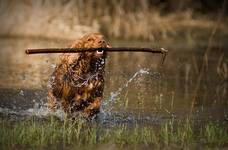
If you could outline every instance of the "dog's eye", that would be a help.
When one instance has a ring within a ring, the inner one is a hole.
[[[92,39],[90,38],[88,38],[87,41],[92,41]]]
[[[95,52],[98,54],[103,54],[104,51],[101,49],[99,49]]]

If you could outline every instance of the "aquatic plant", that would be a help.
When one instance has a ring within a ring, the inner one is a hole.
[[[93,147],[95,148],[99,145],[111,143],[119,147],[139,146],[139,145],[159,147],[162,146],[169,146],[174,145],[178,147],[190,147],[195,144],[202,144],[206,146],[221,147],[226,146],[228,139],[228,130],[224,127],[218,126],[214,123],[209,123],[200,128],[200,132],[194,128],[194,122],[187,119],[182,122],[171,120],[161,125],[161,127],[151,126],[129,125],[123,124],[110,127],[97,123],[93,124],[81,120],[75,121],[69,120],[61,121],[51,116],[49,119],[42,121],[34,119],[35,118],[19,122],[11,122],[4,119],[0,121],[0,148],[23,148],[53,147],[60,145],[64,148],[69,147]]]

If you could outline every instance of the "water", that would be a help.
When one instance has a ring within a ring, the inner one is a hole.
[[[198,82],[200,72],[200,68],[203,61],[203,55],[207,45],[195,45],[191,47],[185,45],[173,47],[173,45],[166,44],[161,46],[170,50],[165,64],[162,68],[159,64],[161,59],[160,55],[140,53],[131,53],[127,52],[121,53],[113,53],[108,56],[106,67],[104,100],[102,106],[101,120],[106,123],[114,124],[123,123],[128,123],[159,124],[164,121],[171,118],[180,119],[190,116],[195,120],[204,121],[213,120],[227,122],[228,118],[227,77],[227,48],[220,45],[212,47],[211,51],[208,57],[208,67],[205,71],[199,83]],[[20,119],[32,116],[43,118],[54,115],[64,120],[64,114],[60,109],[55,113],[50,112],[46,107],[46,100],[47,84],[51,74],[58,59],[58,54],[36,55],[27,56],[24,53],[25,48],[64,47],[71,42],[65,41],[57,41],[37,39],[1,38],[0,43],[0,116],[15,119]],[[129,46],[129,43],[133,46],[141,46],[150,47],[151,43],[120,42],[111,42],[115,46]]]
[[[100,122],[103,123],[108,123],[109,125],[113,124],[126,123],[141,123],[146,121],[155,123],[155,121],[158,122],[158,120],[154,115],[153,118],[147,117],[149,116],[142,118],[135,118],[133,115],[129,114],[121,114],[113,112],[112,110],[114,106],[112,105],[117,102],[116,101],[120,95],[123,90],[123,89],[128,88],[128,86],[134,79],[136,80],[137,78],[146,74],[150,74],[149,69],[144,68],[139,70],[126,82],[126,83],[116,91],[110,93],[110,97],[102,103],[101,112],[99,115]],[[8,108],[3,105],[0,108],[0,113],[3,115],[7,115],[9,118],[9,116],[15,120],[19,119],[24,119],[29,117],[46,118],[50,116],[55,116],[59,118],[60,120],[64,120],[65,118],[65,114],[61,109],[57,109],[54,113],[47,108],[45,99],[39,99],[38,103],[34,98],[31,103],[33,103],[33,104],[32,108],[31,105],[26,110],[26,107],[18,107],[16,103],[14,103],[11,107]],[[18,96],[20,96],[26,98],[25,92],[24,90],[20,90],[18,94]],[[44,90],[42,94],[38,94],[43,96],[42,97],[46,96],[44,94]],[[38,95],[36,92],[35,95]],[[26,91],[29,92],[31,91]]]
[[[123,90],[123,89],[128,88],[129,83],[131,83],[138,75],[149,74],[149,73],[148,69],[141,69],[135,73],[125,84],[116,91],[115,92],[111,92],[110,94],[110,98],[102,104],[104,104],[104,108],[106,105],[110,105],[111,103],[115,103],[118,97],[121,93]]]

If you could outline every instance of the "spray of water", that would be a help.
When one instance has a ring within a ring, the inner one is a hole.
[[[132,76],[124,85],[119,88],[115,92],[111,92],[110,95],[110,97],[102,103],[101,112],[102,116],[102,120],[106,120],[106,118],[110,118],[111,114],[112,116],[113,104],[115,104],[117,100],[117,99],[121,94],[124,89],[128,88],[129,84],[136,78],[145,74],[150,74],[149,69],[147,68],[142,68],[140,69],[132,75]]]
[[[124,89],[128,87],[129,83],[131,83],[133,80],[134,79],[138,76],[144,74],[149,74],[149,69],[143,68],[145,69],[141,69],[134,74],[124,85],[117,90],[118,91],[112,92],[110,93],[110,97],[109,102],[112,101],[110,102],[114,102],[119,95],[120,95],[123,90]]]
[[[19,117],[22,116],[35,116],[40,118],[44,118],[50,116],[55,116],[61,119],[62,121],[65,117],[65,113],[60,109],[58,109],[54,112],[50,111],[46,106],[46,103],[38,103],[34,101],[34,105],[33,108],[30,108],[26,110],[21,109],[15,110],[17,109],[1,108],[0,106],[0,113],[7,115],[14,115]],[[112,106],[116,101],[124,89],[128,88],[129,84],[136,78],[145,74],[150,74],[149,69],[145,68],[141,68],[143,69],[140,69],[132,75],[132,76],[124,85],[119,88],[114,92],[111,92],[109,97],[107,100],[103,101],[101,112],[102,116],[102,120],[105,120],[106,117],[104,116],[110,116],[112,111]],[[20,96],[25,96],[24,93],[25,92],[21,90],[19,93]]]

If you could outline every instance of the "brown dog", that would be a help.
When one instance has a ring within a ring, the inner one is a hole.
[[[104,82],[104,70],[105,64],[106,52],[102,51],[98,51],[94,52],[74,53],[66,53],[61,55],[60,62],[57,66],[52,76],[51,83],[51,87],[48,92],[48,107],[53,110],[60,106],[68,114],[72,114],[76,112],[82,112],[83,116],[90,118],[98,113],[100,108],[101,102],[103,96]],[[94,48],[109,47],[109,44],[105,41],[103,36],[98,33],[93,33],[84,36],[78,40],[73,43],[72,48]]]

